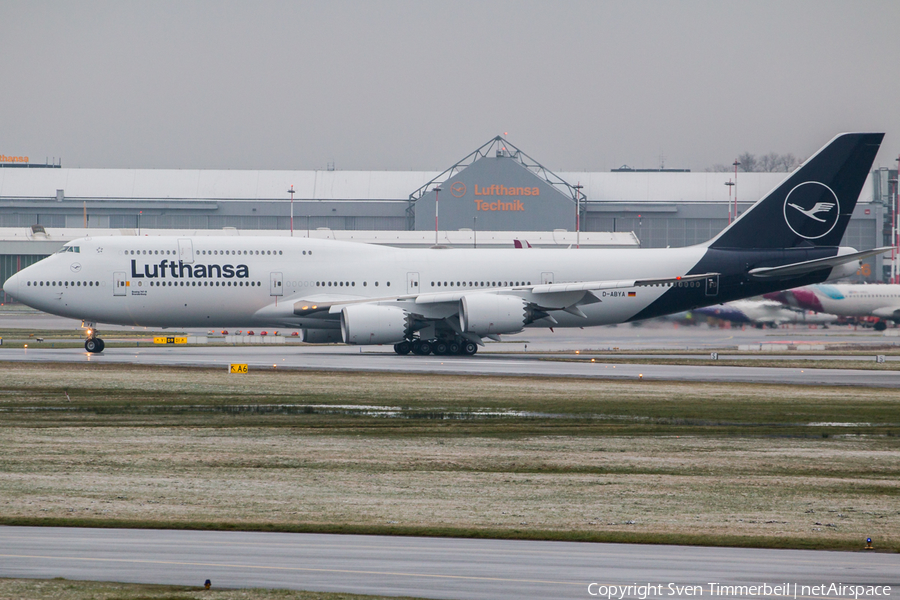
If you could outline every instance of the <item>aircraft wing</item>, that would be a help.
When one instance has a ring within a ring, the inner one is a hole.
[[[326,312],[333,314],[339,313],[344,306],[363,303],[382,304],[391,304],[399,302],[408,302],[417,305],[456,303],[464,296],[475,294],[490,294],[517,295],[541,305],[553,306],[560,305],[557,309],[562,310],[570,304],[588,304],[598,301],[594,294],[585,302],[565,302],[576,296],[582,298],[592,292],[615,289],[656,286],[671,286],[680,283],[704,280],[710,277],[716,277],[717,273],[677,276],[666,278],[635,280],[618,280],[549,284],[481,289],[466,289],[443,292],[434,292],[372,298],[346,297],[322,295],[294,301],[294,315],[303,316]]]
[[[679,276],[666,278],[635,280],[597,281],[591,282],[548,284],[535,285],[530,289],[533,294],[548,294],[577,291],[597,291],[620,288],[658,286],[670,286],[680,282],[689,282],[703,280],[710,277],[715,277],[719,273],[707,273],[702,274]]]

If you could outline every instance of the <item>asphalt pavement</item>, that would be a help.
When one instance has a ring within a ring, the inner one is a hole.
[[[605,544],[588,543],[308,534],[149,530],[0,527],[0,577],[64,578],[188,585],[200,585],[209,578],[214,588],[259,587],[472,600],[558,600],[606,597],[614,585],[613,598],[688,597],[692,586],[698,586],[706,598],[847,598],[846,594],[804,592],[803,586],[836,584],[892,587],[889,595],[900,593],[900,554]],[[770,585],[770,593],[733,593],[719,586]],[[774,594],[774,587],[788,584],[784,592]],[[647,585],[661,586],[649,595]]]

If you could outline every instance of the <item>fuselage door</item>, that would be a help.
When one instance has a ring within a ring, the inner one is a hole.
[[[283,291],[284,287],[283,283],[283,274],[280,272],[270,272],[270,296],[283,296]]]
[[[128,284],[126,272],[114,272],[114,281],[113,296],[126,296],[127,284]]]
[[[554,279],[554,274],[551,272],[542,272],[541,277],[541,283],[544,284],[552,284]]]
[[[706,278],[706,296],[718,296],[719,280],[719,275],[717,274]]]
[[[420,292],[419,281],[419,273],[407,273],[407,294],[414,294]]]
[[[194,255],[192,247],[192,239],[179,239],[178,244],[179,260],[186,264],[193,263],[193,259]]]

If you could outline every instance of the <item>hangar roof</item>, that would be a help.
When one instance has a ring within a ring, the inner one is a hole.
[[[150,169],[89,169],[64,168],[60,169],[0,169],[0,197],[55,197],[58,189],[64,190],[66,197],[174,199],[289,199],[287,191],[293,184],[296,199],[335,200],[382,199],[407,199],[410,192],[432,178],[437,172],[350,171],[198,170]]]
[[[57,190],[64,190],[65,198],[120,199],[137,199],[287,200],[289,186],[294,185],[296,200],[407,200],[410,194],[440,174],[435,171],[334,171],[110,169],[62,168],[58,169],[0,169],[0,198],[54,198]],[[720,172],[557,172],[558,176],[572,184],[581,184],[588,201],[651,202],[723,202],[729,200],[725,183],[734,177],[734,173]],[[738,173],[738,192],[741,202],[756,201],[786,177],[786,173]],[[872,185],[870,176],[860,198],[862,202],[871,201]]]

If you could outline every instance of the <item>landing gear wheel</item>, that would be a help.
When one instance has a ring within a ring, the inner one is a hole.
[[[445,355],[449,353],[449,345],[443,341],[439,340],[434,343],[433,348],[433,353],[436,355]]]
[[[461,354],[469,356],[473,355],[478,351],[478,345],[471,341],[467,341],[462,344]]]
[[[430,341],[424,340],[418,340],[413,342],[412,347],[412,352],[417,355],[424,356],[431,354],[432,350],[432,345]]]
[[[409,354],[412,348],[410,342],[405,341],[394,345],[394,351],[399,355],[405,355]]]
[[[452,355],[456,355],[460,354],[461,348],[461,344],[455,341],[453,341],[448,344],[448,350],[447,354]]]
[[[875,323],[873,327],[875,331],[885,331],[887,328],[887,323],[884,321],[879,321]]]
[[[105,345],[101,339],[97,338],[88,338],[85,342],[84,346],[86,351],[90,353],[97,353],[102,352]]]

